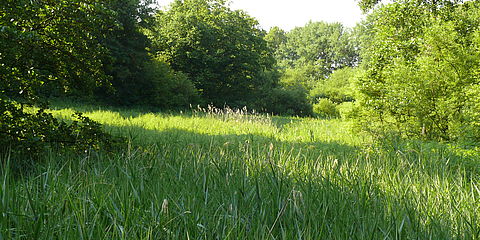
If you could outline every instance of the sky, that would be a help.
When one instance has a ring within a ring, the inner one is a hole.
[[[251,16],[256,18],[259,22],[263,29],[268,30],[274,26],[278,26],[284,30],[288,31],[294,28],[303,26],[310,21],[341,22],[346,26],[351,27],[355,26],[363,17],[356,0],[231,0],[231,9],[241,9],[245,11]],[[160,6],[166,6],[174,0],[156,0]]]

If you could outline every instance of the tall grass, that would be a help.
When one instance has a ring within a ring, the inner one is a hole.
[[[31,172],[22,176],[11,175],[8,165],[16,161],[7,155],[2,156],[0,203],[0,239],[480,239],[480,171],[477,158],[461,156],[447,146],[431,143],[392,141],[380,147],[367,138],[349,132],[349,123],[338,120],[327,120],[273,117],[232,110],[203,109],[181,114],[162,114],[92,109],[83,109],[89,116],[105,125],[113,134],[127,137],[130,141],[129,146],[112,155],[92,152],[79,157],[53,151]],[[73,109],[60,109],[53,113],[59,117],[68,118]]]

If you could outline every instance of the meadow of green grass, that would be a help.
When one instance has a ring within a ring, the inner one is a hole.
[[[104,110],[93,107],[76,107],[93,119],[99,121],[113,135],[127,137],[129,144],[114,154],[90,152],[80,156],[51,150],[41,162],[26,174],[21,175],[10,173],[8,165],[16,162],[10,156],[1,156],[2,163],[0,191],[0,239],[480,239],[480,165],[476,154],[463,155],[445,144],[395,140],[374,144],[370,138],[352,132],[348,121],[276,117],[247,114],[243,112],[208,110],[174,114],[159,114],[130,110]],[[60,108],[53,113],[60,118],[69,118],[74,108]]]

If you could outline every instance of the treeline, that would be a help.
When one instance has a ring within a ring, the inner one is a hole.
[[[352,85],[355,69],[359,62],[358,33],[351,29],[345,27],[339,23],[311,22],[302,27],[298,27],[286,32],[277,27],[272,28],[264,38],[274,51],[279,80],[279,87],[290,99],[273,98],[274,105],[271,109],[266,105],[265,110],[278,114],[305,115],[323,117],[340,117],[337,107],[354,101]]]
[[[286,115],[354,118],[365,129],[377,134],[394,133],[402,136],[444,140],[464,140],[478,142],[480,133],[479,62],[480,57],[479,8],[477,1],[435,1],[419,0],[395,1],[383,4],[377,0],[363,0],[358,3],[368,14],[366,20],[351,30],[338,23],[311,22],[288,32],[276,27],[267,32],[260,27],[257,21],[243,11],[230,9],[225,0],[177,0],[165,9],[155,9],[151,0],[61,0],[53,1],[9,0],[0,2],[0,132],[2,144],[24,146],[26,141],[35,148],[46,142],[78,145],[78,137],[84,132],[83,146],[88,147],[102,135],[97,125],[82,116],[73,124],[60,123],[44,111],[46,99],[65,97],[123,106],[147,106],[161,110],[186,108],[192,105],[213,105],[219,107],[248,108],[263,112]],[[38,112],[26,111],[29,106],[40,107]],[[65,142],[57,141],[62,138],[72,139]]]
[[[19,0],[0,2],[0,75],[0,140],[2,146],[9,146],[11,152],[40,152],[44,147],[52,145],[69,146],[81,150],[93,147],[99,149],[111,144],[99,125],[77,113],[73,124],[59,121],[46,111],[48,98],[71,98],[83,101],[97,101],[118,106],[146,106],[159,110],[186,108],[192,105],[213,105],[219,107],[248,108],[270,113],[308,116],[313,114],[309,91],[315,88],[317,80],[322,79],[336,69],[350,65],[351,51],[347,46],[349,42],[345,35],[348,31],[338,24],[313,23],[286,34],[277,28],[268,33],[261,29],[257,21],[242,11],[231,10],[225,0],[175,0],[165,11],[152,8],[154,2],[142,0],[71,0],[41,1]],[[325,34],[323,38],[305,45],[311,38]],[[324,55],[318,55],[315,51],[322,51]]]
[[[155,9],[152,1],[129,0],[31,1],[3,1],[1,20],[3,77],[2,98],[28,103],[37,103],[38,98],[67,97],[98,101],[121,106],[144,105],[165,109],[183,108],[193,104],[238,107],[246,107],[277,114],[312,115],[310,90],[315,88],[335,70],[348,66],[355,66],[358,61],[358,48],[351,40],[351,31],[340,24],[312,23],[287,33],[276,27],[268,33],[261,29],[257,21],[242,11],[231,10],[226,1],[210,0],[195,0],[175,1],[165,10]]]

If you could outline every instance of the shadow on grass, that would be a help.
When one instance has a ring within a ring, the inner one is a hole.
[[[457,237],[471,236],[467,233],[456,235],[452,232],[453,227],[446,224],[443,220],[418,213],[414,202],[397,196],[388,195],[378,184],[374,171],[368,172],[358,148],[334,142],[327,143],[323,142],[306,143],[278,141],[267,137],[250,134],[242,135],[206,135],[178,129],[170,129],[163,131],[148,130],[138,127],[125,127],[118,132],[130,132],[134,143],[142,146],[155,145],[162,151],[170,152],[165,159],[172,170],[170,179],[178,178],[178,171],[185,175],[180,182],[172,183],[175,191],[167,193],[170,199],[178,205],[185,205],[185,196],[195,199],[190,207],[192,214],[185,222],[189,223],[188,227],[179,221],[175,227],[198,230],[195,237],[223,238],[221,226],[235,227],[238,236],[248,236],[256,231],[253,236],[289,239],[297,238],[346,239],[453,239]],[[212,224],[219,221],[224,221],[212,230]],[[195,227],[196,223],[206,228],[202,230]]]
[[[446,175],[456,174],[462,172],[467,181],[474,180],[480,176],[480,153],[472,151],[467,152],[463,149],[458,148],[453,145],[449,145],[445,143],[433,142],[428,142],[417,140],[408,140],[396,138],[392,138],[384,141],[379,144],[379,151],[377,151],[377,157],[389,159],[400,159],[409,163],[408,167],[427,174],[432,178],[437,178],[441,179]]]
[[[146,107],[142,108],[142,107],[131,108],[127,107],[105,106],[100,106],[95,104],[75,103],[74,101],[64,100],[55,99],[50,101],[50,108],[56,110],[62,110],[69,109],[75,111],[84,113],[93,112],[100,110],[107,111],[111,111],[117,113],[124,118],[135,118],[148,113],[156,112],[155,109],[150,108]]]
[[[272,122],[277,128],[282,129],[285,125],[290,124],[297,123],[301,121],[300,119],[292,117],[285,117],[276,116],[272,117]]]
[[[123,135],[130,139],[135,147],[118,156],[117,163],[93,172],[92,168],[83,171],[69,170],[72,175],[78,172],[87,176],[75,177],[79,185],[87,178],[85,189],[77,188],[66,200],[52,188],[32,188],[32,195],[38,197],[37,208],[44,209],[48,220],[35,222],[35,218],[17,221],[14,216],[32,215],[29,208],[28,197],[12,194],[21,204],[10,204],[16,208],[1,209],[0,222],[0,229],[19,229],[28,232],[33,225],[45,224],[44,228],[61,236],[72,236],[61,231],[78,234],[74,220],[81,213],[93,218],[85,226],[99,239],[109,236],[114,239],[115,229],[121,229],[123,239],[139,238],[146,229],[152,229],[151,239],[176,239],[188,237],[194,239],[267,239],[465,239],[472,238],[478,228],[453,223],[445,213],[434,210],[426,215],[417,204],[423,196],[414,196],[420,199],[410,199],[406,197],[408,188],[388,192],[381,174],[394,174],[385,170],[385,165],[402,167],[404,165],[386,162],[405,158],[413,171],[423,172],[446,181],[441,173],[442,168],[447,174],[458,171],[447,164],[450,152],[440,153],[437,161],[430,159],[426,151],[414,151],[399,145],[395,151],[379,152],[374,162],[359,148],[336,142],[311,142],[279,141],[273,138],[251,134],[208,135],[173,128],[162,131],[150,130],[134,126],[105,126],[116,135]],[[101,192],[105,184],[111,185],[112,194],[101,197],[91,195]],[[60,210],[65,202],[77,208],[77,212]],[[290,123],[292,119],[282,118],[275,123],[280,128]],[[100,184],[95,184],[97,175],[101,175]],[[430,169],[425,168],[424,164],[431,164]],[[165,207],[165,198],[171,205]],[[162,213],[169,212],[166,216],[158,217]],[[16,227],[8,224],[25,224]],[[125,113],[124,117],[136,115]]]

